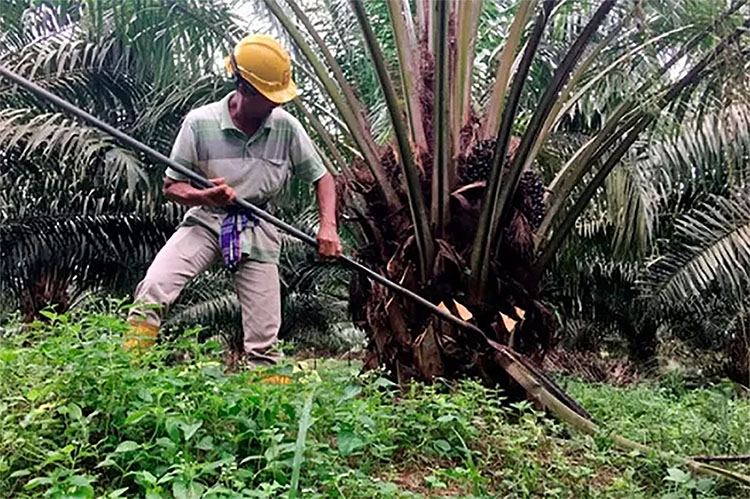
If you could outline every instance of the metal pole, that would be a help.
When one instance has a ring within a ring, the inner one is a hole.
[[[21,76],[0,65],[0,75],[20,86],[35,95],[54,104],[92,126],[101,130],[119,140],[122,144],[140,152],[166,165],[188,177],[203,188],[209,188],[214,186],[209,180],[174,161],[161,153],[102,121],[88,113]],[[481,339],[486,340],[486,336],[479,328],[440,308],[414,292],[399,285],[347,256],[343,255],[337,259],[348,267],[361,273],[376,281],[395,292],[421,305],[436,315],[454,325],[478,335]],[[238,198],[234,204],[306,243],[315,248],[319,245],[314,238],[248,202]]]

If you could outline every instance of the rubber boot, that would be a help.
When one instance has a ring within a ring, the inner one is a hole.
[[[155,343],[158,333],[159,327],[142,321],[130,319],[128,321],[130,327],[129,331],[125,334],[125,340],[123,344],[123,349],[127,351],[133,351],[137,353],[141,353],[152,347]]]

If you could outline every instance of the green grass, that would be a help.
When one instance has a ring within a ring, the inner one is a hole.
[[[49,315],[50,322],[0,339],[0,497],[325,497],[742,497],[745,492],[731,484],[692,476],[660,459],[617,450],[608,438],[579,436],[523,403],[508,404],[500,394],[469,380],[457,384],[413,385],[402,391],[376,373],[360,374],[358,366],[338,361],[320,361],[315,369],[294,371],[291,360],[274,370],[294,376],[291,385],[260,384],[261,372],[224,375],[218,343],[196,343],[197,330],[187,331],[178,342],[157,347],[138,360],[119,349],[124,321],[105,312],[73,315]],[[620,389],[565,380],[564,384],[607,428],[658,448],[683,454],[748,453],[749,438],[743,430],[750,414],[750,402],[736,397],[725,385],[689,392],[675,378],[659,384]],[[189,362],[173,363],[170,353],[178,348],[189,352]]]

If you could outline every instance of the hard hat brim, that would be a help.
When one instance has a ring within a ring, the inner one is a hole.
[[[297,97],[300,93],[297,86],[293,80],[289,80],[289,83],[285,89],[271,92],[272,91],[265,91],[257,87],[255,87],[258,92],[272,102],[279,104],[282,104],[290,101]]]
[[[256,90],[270,101],[278,104],[282,104],[290,101],[299,96],[300,92],[295,82],[291,78],[286,88],[274,91],[266,91],[253,81],[253,77],[244,73],[240,67],[240,75],[243,79],[251,84]],[[227,72],[231,75],[235,74],[231,65],[228,55],[225,59],[225,64]]]

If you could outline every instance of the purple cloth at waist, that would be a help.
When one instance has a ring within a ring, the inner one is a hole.
[[[228,209],[228,213],[224,218],[222,223],[220,237],[220,244],[225,268],[231,272],[236,272],[242,257],[242,248],[240,236],[243,231],[251,221],[255,229],[259,224],[259,219],[251,213],[247,213],[234,209]],[[261,208],[265,209],[265,203]]]

